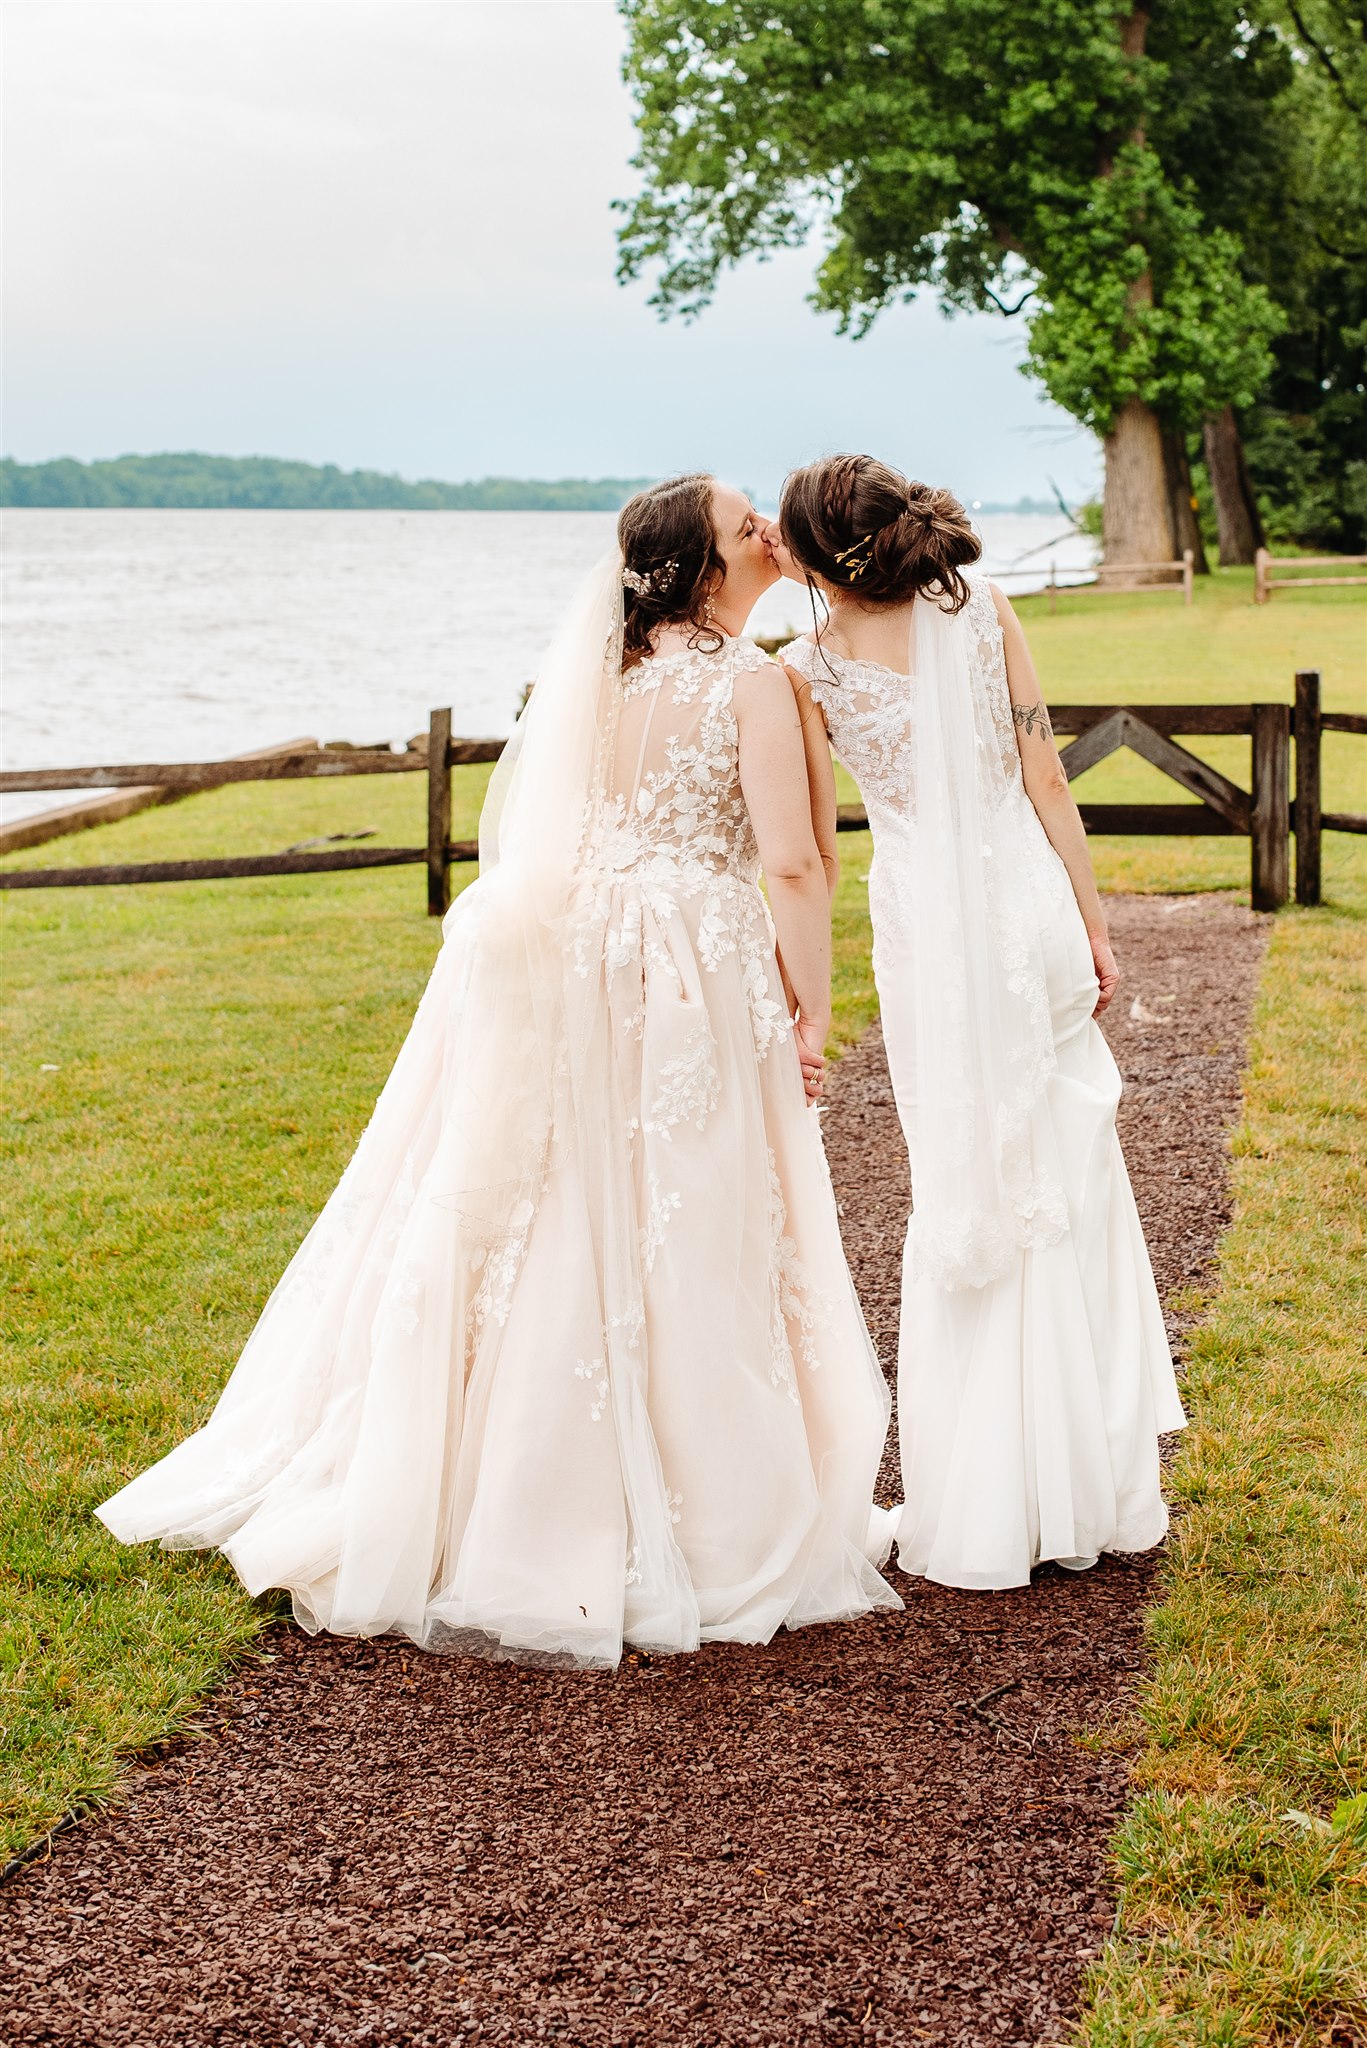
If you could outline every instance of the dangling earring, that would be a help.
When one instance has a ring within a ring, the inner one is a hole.
[[[715,612],[715,603],[713,597],[709,594],[705,600],[703,608],[703,620],[705,625],[711,626]]]

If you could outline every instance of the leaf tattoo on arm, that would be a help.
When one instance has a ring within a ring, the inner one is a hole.
[[[1015,723],[1028,736],[1038,731],[1042,737],[1052,737],[1052,729],[1047,711],[1041,700],[1029,705],[1012,703],[1012,713]]]

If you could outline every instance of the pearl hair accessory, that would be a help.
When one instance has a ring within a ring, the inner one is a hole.
[[[662,595],[672,581],[679,567],[677,559],[672,559],[644,572],[628,567],[622,571],[623,584],[639,596]]]

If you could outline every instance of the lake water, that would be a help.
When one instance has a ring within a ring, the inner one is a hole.
[[[613,514],[7,510],[2,519],[4,765],[13,768],[146,760],[204,760],[301,736],[369,742],[401,741],[426,728],[431,707],[450,704],[457,736],[502,735],[510,729],[523,686],[574,586],[613,541]],[[1075,578],[1094,558],[1090,545],[1050,515],[982,515],[986,563],[1013,595],[1047,580],[1049,563]],[[750,623],[765,636],[809,624],[805,593],[785,583],[766,594]],[[43,793],[2,799],[1,820],[48,808],[62,799]]]

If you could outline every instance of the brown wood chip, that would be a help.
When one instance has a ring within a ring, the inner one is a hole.
[[[205,1738],[133,1774],[125,1807],[69,1831],[4,1889],[9,1978],[0,2030],[6,2042],[80,2048],[292,2048],[292,2044],[570,2044],[570,2048],[665,2042],[676,2048],[836,2043],[1024,2044],[1056,2040],[1115,1913],[1105,1852],[1126,1795],[1128,1757],[1079,1749],[1073,1727],[1123,1714],[1145,1655],[1141,1620],[1158,1562],[1150,1555],[1073,1576],[1046,1566],[1027,1590],[973,1595],[899,1578],[906,1613],[786,1635],[766,1649],[713,1645],[690,1659],[629,1658],[617,1673],[573,1674],[421,1654],[402,1643],[313,1640],[285,1627],[222,1689]],[[1127,1082],[1121,1131],[1164,1293],[1205,1277],[1227,1213],[1226,1146],[1266,921],[1219,898],[1113,900],[1112,928],[1125,979],[1106,1028]],[[834,1070],[825,1129],[855,1273],[884,1362],[892,1364],[907,1170],[876,1032]]]

